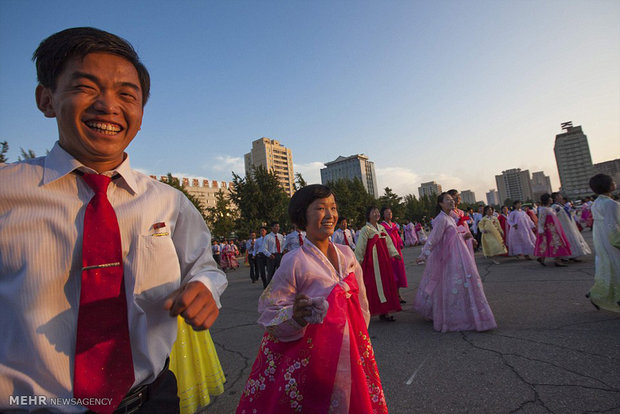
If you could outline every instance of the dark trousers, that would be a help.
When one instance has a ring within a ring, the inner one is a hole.
[[[220,264],[220,254],[214,254],[213,257],[219,267]]]
[[[152,385],[147,386],[144,392],[147,395],[146,400],[139,408],[132,404],[128,406],[123,407],[121,402],[121,407],[114,411],[113,414],[180,414],[180,401],[177,395],[177,381],[174,373],[166,368]],[[96,414],[89,410],[85,414]]]
[[[280,265],[282,254],[280,253],[275,253],[273,254],[274,258],[267,258],[267,282],[268,284],[271,280],[275,272],[278,268]]]
[[[257,260],[252,254],[248,254],[248,261],[250,268],[250,277],[252,282],[254,282],[258,280],[258,274],[259,276]]]
[[[266,287],[268,283],[266,277],[266,271],[267,259],[265,255],[261,253],[259,253],[256,257],[256,264],[258,272],[258,275],[261,279],[263,284],[263,288],[267,288]]]

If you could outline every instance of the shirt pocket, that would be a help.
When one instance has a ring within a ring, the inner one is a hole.
[[[141,235],[138,241],[136,256],[136,282],[134,290],[134,294],[136,298],[150,302],[162,301],[171,293],[180,286],[180,267],[175,247],[173,241],[169,235]]]

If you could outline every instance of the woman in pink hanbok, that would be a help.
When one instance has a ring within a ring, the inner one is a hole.
[[[439,213],[433,221],[433,229],[416,262],[421,263],[427,261],[414,303],[414,310],[426,318],[433,320],[434,329],[441,332],[470,330],[485,331],[498,327],[485,295],[475,261],[458,230],[455,221],[449,214],[454,208],[454,201],[448,193],[442,193],[438,198],[438,209]]]
[[[290,220],[307,233],[303,246],[285,255],[271,282],[259,300],[260,323],[266,330],[256,359],[237,408],[237,414],[325,413],[353,414],[362,413],[387,413],[387,408],[367,328],[369,320],[368,305],[360,266],[349,247],[332,243],[328,238],[333,234],[338,216],[335,199],[329,188],[321,185],[310,185],[296,191],[289,204]]]
[[[456,221],[457,228],[469,249],[470,253],[474,258],[475,250],[478,244],[471,233],[469,225],[471,224],[471,217],[458,207],[461,201],[461,197],[457,190],[453,189],[448,191],[448,193],[454,201],[455,208],[450,212],[450,216]]]
[[[228,268],[235,270],[239,267],[238,259],[237,258],[239,251],[237,247],[233,241],[229,241],[226,245],[222,254],[223,258],[223,262],[222,269],[224,270]]]
[[[513,210],[508,217],[508,224],[510,228],[507,238],[509,253],[510,256],[518,256],[521,260],[526,256],[529,260],[534,254],[534,250],[536,242],[536,225],[531,219],[529,215],[521,209],[521,202],[518,200],[513,203]]]
[[[427,235],[424,229],[424,228],[420,222],[416,222],[415,227],[416,234],[418,238],[418,242],[421,244],[425,243],[427,240]]]
[[[379,315],[382,321],[395,321],[394,317],[388,314],[392,312],[397,312],[402,310],[400,303],[396,281],[393,273],[392,258],[401,258],[385,228],[379,224],[380,212],[374,205],[367,209],[366,215],[367,223],[361,230],[356,244],[355,255],[362,267],[370,311],[371,315]]]
[[[409,220],[406,220],[407,222],[404,227],[404,237],[405,235],[404,245],[408,247],[417,245],[418,243],[418,239],[416,233],[414,224]]]
[[[545,257],[551,257],[555,258],[555,265],[563,267],[567,266],[561,262],[561,258],[571,256],[571,248],[560,222],[551,206],[552,199],[550,194],[543,194],[541,197],[541,205],[539,209],[538,225],[537,227],[538,231],[535,245],[534,254],[541,265],[545,266]]]
[[[380,212],[381,217],[385,220],[381,224],[385,229],[389,236],[391,237],[393,244],[397,251],[399,256],[398,258],[392,258],[392,266],[394,275],[398,289],[408,287],[408,283],[406,273],[404,262],[402,258],[402,249],[404,245],[399,233],[399,227],[397,223],[392,222],[392,210],[388,207],[383,207]],[[399,300],[401,304],[405,302],[399,292]]]

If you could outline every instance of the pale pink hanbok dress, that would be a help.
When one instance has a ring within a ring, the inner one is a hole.
[[[367,328],[370,317],[361,268],[350,248],[343,245],[332,244],[337,250],[338,263],[337,270],[316,246],[306,239],[302,247],[285,255],[269,286],[264,291],[259,301],[259,324],[267,328],[257,357],[237,408],[237,414],[320,413],[387,413],[387,408]],[[320,323],[310,323],[303,328],[293,318],[293,304],[297,294],[303,294],[316,301],[327,300],[327,310],[317,311],[323,317]]]
[[[424,247],[420,256],[426,260],[426,266],[416,296],[414,304],[414,310],[426,318],[433,320],[434,329],[441,332],[473,330],[482,331],[493,329],[497,327],[494,317],[486,298],[475,261],[458,230],[454,219],[442,211],[433,221],[433,228]]]
[[[514,210],[508,214],[508,223],[510,227],[510,231],[508,232],[507,241],[509,251],[509,255],[513,256],[524,255],[533,256],[536,240],[536,236],[535,232],[536,226],[527,213],[520,209],[518,210]]]
[[[414,223],[410,222],[404,226],[404,234],[405,238],[404,242],[405,246],[414,246],[418,243],[418,239],[416,233]]]
[[[427,240],[427,235],[421,223],[416,223],[415,227],[416,233],[418,240],[418,242],[422,244],[426,242]]]

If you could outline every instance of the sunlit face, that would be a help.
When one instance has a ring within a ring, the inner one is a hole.
[[[262,237],[264,237],[267,233],[267,232],[265,228],[261,228],[260,231],[261,238]]]
[[[371,224],[375,224],[379,221],[380,217],[380,213],[379,209],[375,208],[369,213],[369,221]]]
[[[312,241],[324,241],[332,235],[335,229],[338,218],[337,206],[333,195],[331,195],[326,198],[316,199],[310,204],[306,210],[306,237]]]
[[[502,209],[502,213],[505,215],[507,215],[509,211],[508,208],[509,207],[504,206]]]
[[[487,209],[486,215],[490,217],[491,216],[493,216],[494,210],[493,208],[488,208],[490,209]]]
[[[348,223],[346,219],[343,219],[340,223],[339,227],[341,228],[339,229],[346,230],[348,227]]]
[[[280,229],[280,226],[277,222],[276,224],[272,226],[272,231],[275,235],[276,234],[278,233]]]
[[[392,216],[393,216],[391,209],[390,210],[389,208],[384,210],[383,219],[388,222],[392,220]]]
[[[440,207],[445,211],[446,210],[451,210],[455,208],[455,206],[454,199],[449,194],[445,194],[443,198],[443,201],[439,203]]]
[[[456,195],[452,197],[455,205],[454,209],[455,208],[459,205],[462,200],[460,193],[457,193]]]
[[[56,118],[59,132],[59,140],[61,147],[85,165],[101,172],[113,169],[124,160],[124,151],[139,131],[143,115],[142,92],[137,71],[131,62],[122,57],[106,53],[91,53],[82,58],[77,57],[69,60],[59,77],[54,91],[39,85],[36,92],[37,104],[46,117]]]
[[[521,208],[521,203],[519,202],[515,204],[514,207],[516,210],[520,210]]]

